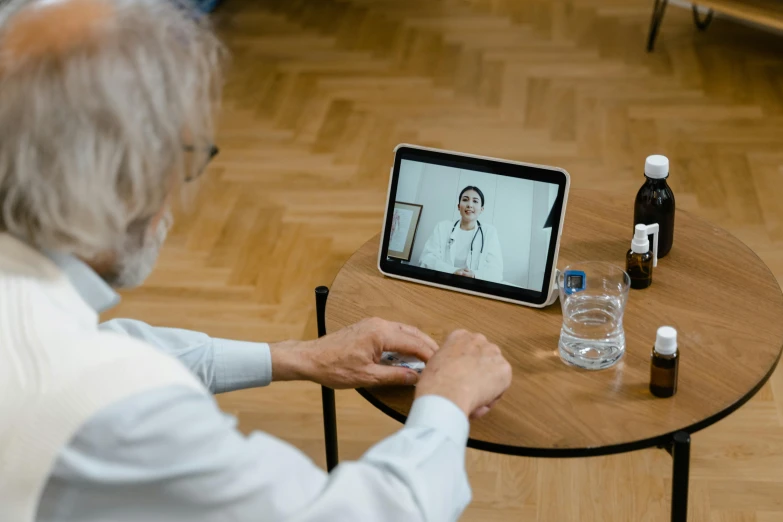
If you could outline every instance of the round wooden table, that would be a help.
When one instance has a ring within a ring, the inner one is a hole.
[[[439,341],[457,327],[480,332],[500,346],[513,368],[513,383],[501,402],[485,417],[471,424],[469,447],[495,452],[536,457],[566,457],[602,455],[658,446],[674,450],[675,480],[682,489],[683,471],[687,498],[689,435],[720,420],[750,399],[773,372],[783,347],[783,294],[771,271],[747,246],[725,231],[686,212],[677,211],[674,249],[658,263],[651,288],[631,291],[625,314],[626,353],[617,365],[601,371],[582,370],[562,363],[557,353],[562,314],[559,304],[540,310],[386,278],[377,269],[379,237],[372,238],[347,261],[333,282],[326,306],[326,331],[335,331],[370,316],[413,324]],[[621,197],[598,192],[573,190],[570,195],[558,262],[559,269],[582,260],[609,261],[623,268],[632,235],[632,194]],[[651,352],[658,326],[669,325],[678,329],[681,358],[677,394],[671,399],[654,398],[648,390]],[[414,387],[395,387],[358,390],[369,402],[393,418],[404,422],[414,397]]]

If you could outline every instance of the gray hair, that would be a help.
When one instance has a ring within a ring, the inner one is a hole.
[[[101,0],[110,4],[114,15],[110,25],[94,46],[74,46],[65,53],[31,57],[13,64],[0,64],[0,231],[9,232],[42,249],[54,250],[89,259],[100,253],[121,249],[132,225],[146,222],[161,210],[176,181],[191,175],[207,158],[213,134],[213,114],[219,99],[223,48],[202,16],[180,0]],[[38,0],[0,1],[0,59],[8,57],[2,54],[3,34],[22,10],[38,8]]]

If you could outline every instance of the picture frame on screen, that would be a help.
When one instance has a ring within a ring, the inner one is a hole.
[[[388,256],[397,259],[405,261],[410,261],[413,248],[420,219],[423,209],[423,205],[396,201],[393,210],[388,252]]]

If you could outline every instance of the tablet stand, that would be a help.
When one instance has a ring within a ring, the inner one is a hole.
[[[551,286],[549,294],[549,298],[545,304],[545,306],[550,306],[554,304],[557,300],[559,296],[559,291],[558,284],[560,273],[560,271],[556,269],[555,272],[555,277]]]

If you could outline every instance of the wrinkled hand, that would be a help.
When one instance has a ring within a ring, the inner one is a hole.
[[[427,395],[439,395],[452,401],[470,418],[478,418],[486,414],[501,397],[511,383],[512,375],[511,367],[500,351],[499,347],[491,343],[482,335],[459,330],[452,333],[446,340],[439,351],[433,356],[422,373],[416,392],[416,397]]]
[[[416,371],[405,368],[379,365],[384,350],[414,356],[427,363],[439,346],[428,336],[413,326],[373,318],[367,319],[334,333],[313,341],[298,342],[292,341],[271,345],[273,380],[309,380],[333,388],[340,389],[382,385],[413,385],[420,377]]]

